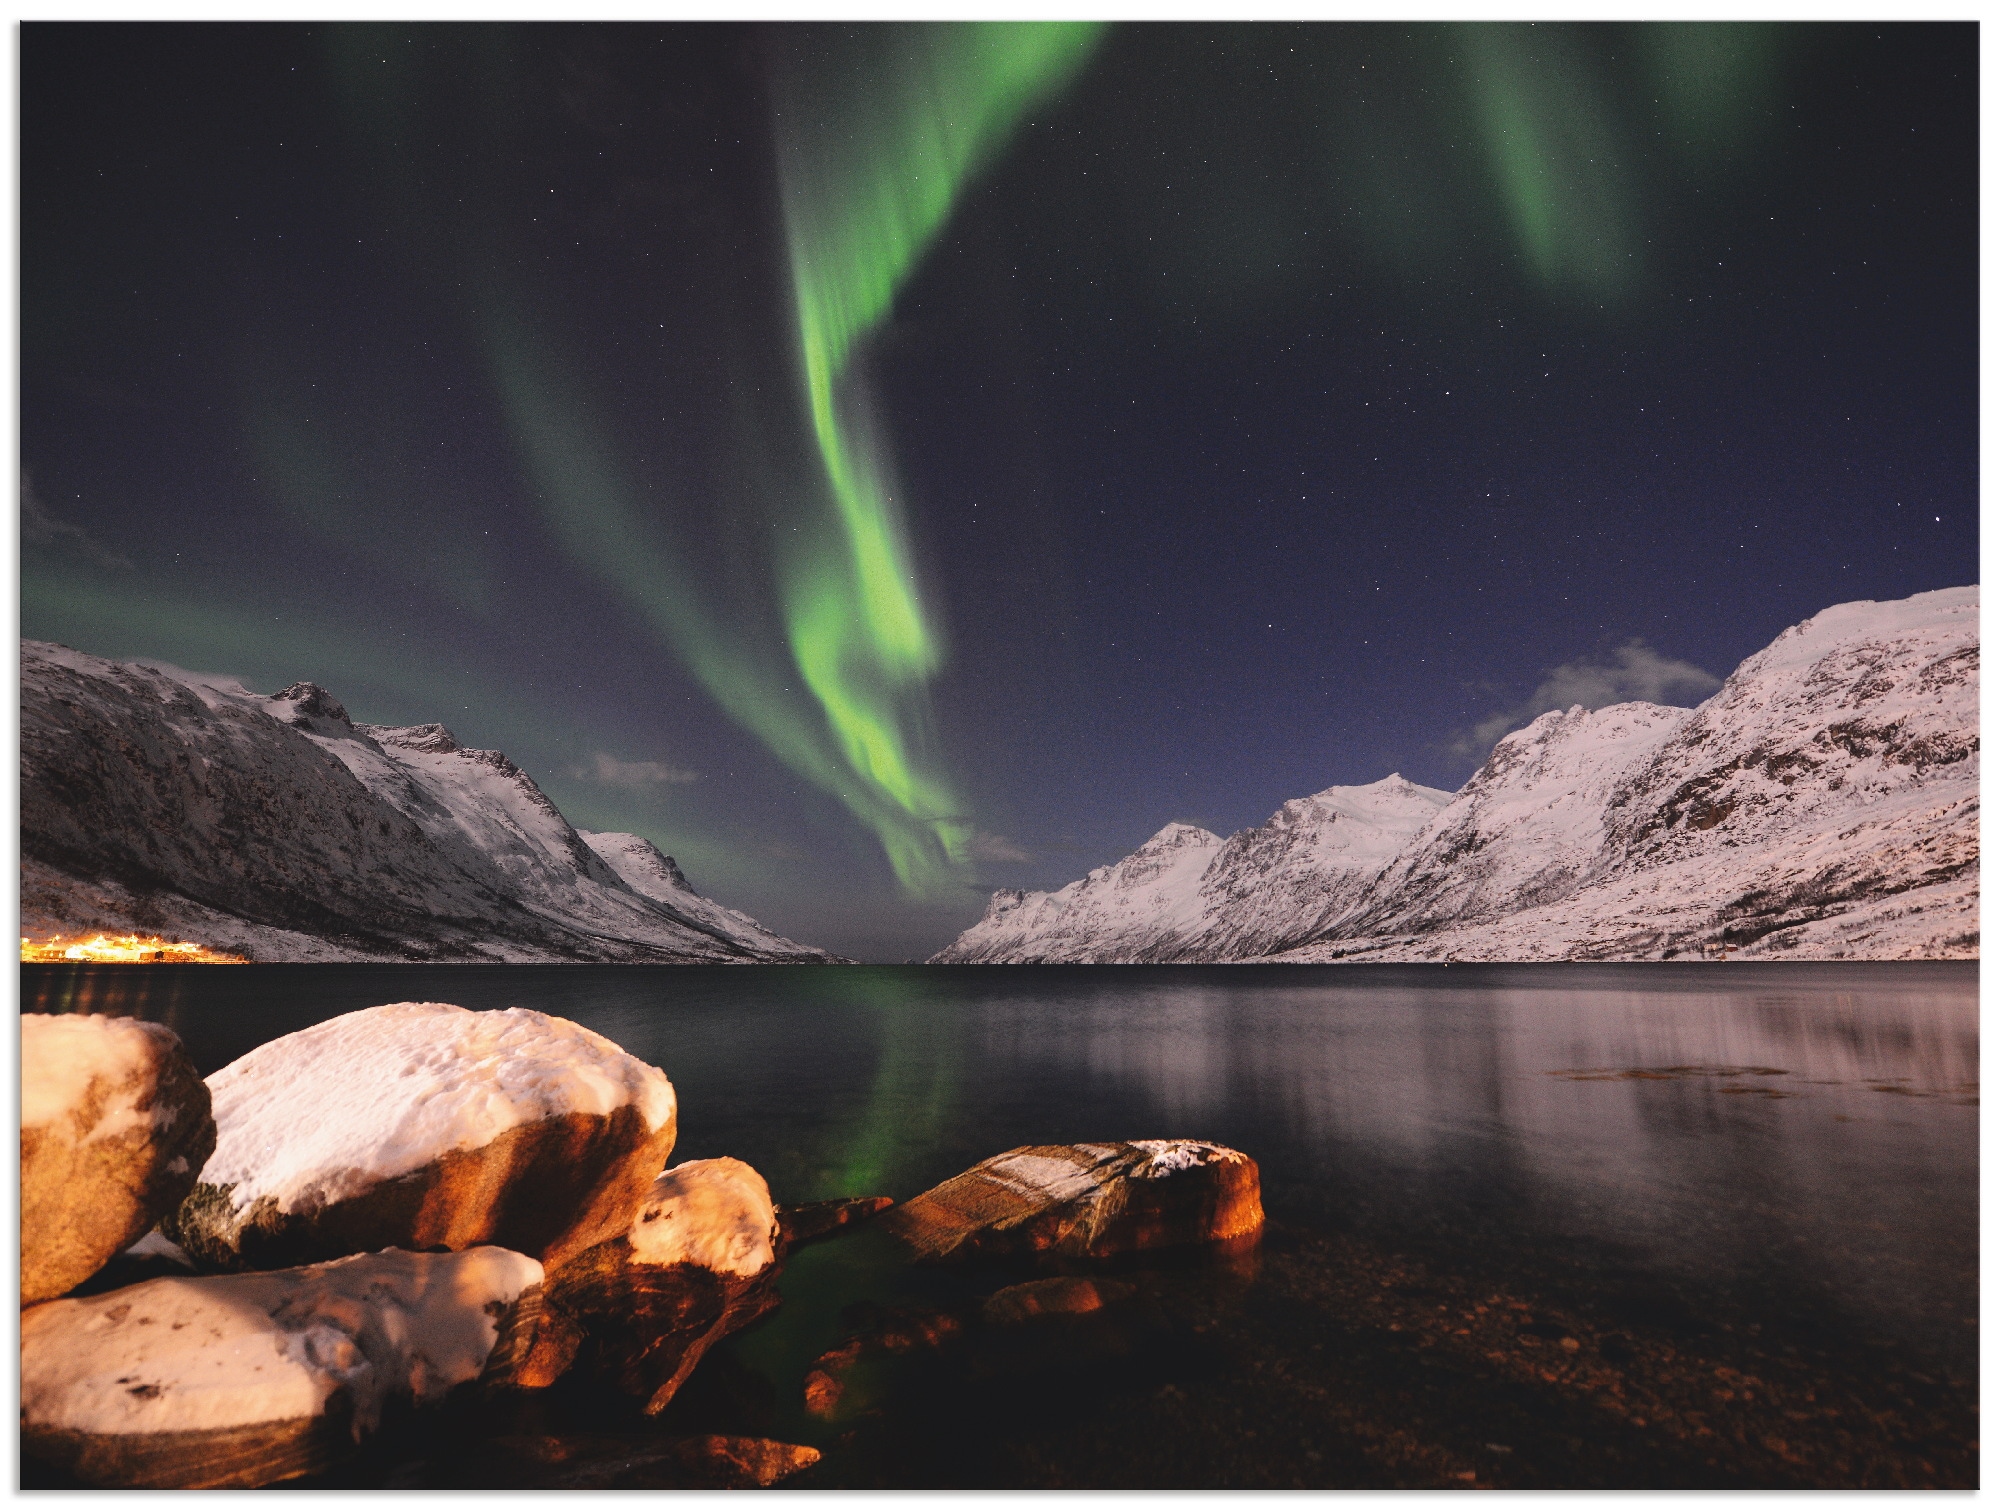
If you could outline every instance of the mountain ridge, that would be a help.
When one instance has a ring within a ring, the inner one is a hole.
[[[1640,703],[1549,711],[1503,738],[1458,793],[1428,792],[1440,805],[1377,865],[1377,848],[1329,849],[1341,818],[1306,807],[1336,794],[1368,794],[1345,833],[1392,838],[1381,796],[1398,777],[1292,800],[1263,825],[1215,842],[1199,875],[1176,874],[1170,893],[1112,895],[1121,860],[1055,892],[1015,892],[931,960],[936,963],[1661,959],[1730,951],[1756,957],[1835,958],[1977,957],[1978,588],[1973,585],[1894,601],[1838,604],[1783,632],[1693,710]]]
[[[529,775],[501,752],[465,748],[442,723],[398,727],[357,724],[327,689],[302,681],[266,698],[233,681],[145,663],[111,661],[63,646],[24,640],[21,652],[22,930],[34,934],[106,930],[180,934],[212,947],[267,961],[430,960],[441,962],[834,962],[827,952],[796,943],[693,891],[672,861],[640,837],[575,830]]]

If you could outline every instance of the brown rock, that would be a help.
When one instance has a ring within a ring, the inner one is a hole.
[[[217,1145],[203,1178],[162,1229],[204,1268],[234,1270],[287,1266],[391,1246],[413,1250],[498,1245],[535,1256],[551,1268],[622,1230],[673,1147],[677,1122],[672,1088],[663,1074],[579,1025],[521,1009],[481,1014],[435,1003],[402,1003],[355,1012],[266,1044],[208,1079],[216,1107]]]
[[[767,1487],[818,1462],[822,1454],[814,1447],[762,1438],[708,1435],[684,1439],[672,1449],[683,1465],[720,1487]]]
[[[642,1402],[647,1415],[662,1412],[707,1350],[723,1337],[750,1324],[776,1306],[775,1265],[751,1277],[723,1273],[694,1263],[648,1264],[634,1259],[629,1240],[622,1236],[593,1247],[551,1272],[543,1285],[524,1293],[506,1316],[482,1382],[492,1389],[542,1390],[571,1379],[597,1379]]]
[[[31,1303],[63,1294],[89,1278],[174,1209],[189,1192],[216,1142],[209,1093],[171,1031],[160,1024],[98,1016],[24,1014],[21,1019],[22,1071],[21,1187],[22,1303]]]
[[[1237,1151],[1188,1139],[1120,1143],[1022,1147],[992,1158],[877,1218],[921,1259],[937,1261],[980,1255],[1048,1255],[1097,1259],[1128,1252],[1199,1244],[1254,1242],[1264,1224],[1256,1162]]]

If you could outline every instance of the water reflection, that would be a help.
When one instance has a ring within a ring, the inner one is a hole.
[[[1634,990],[1631,970],[1612,970],[1512,986],[1505,971],[1470,979],[1278,985],[1234,994],[1171,987],[996,1006],[988,1015],[985,1056],[1020,1061],[1011,1074],[1053,1076],[1084,1065],[1098,1097],[1138,1097],[1173,1132],[1226,1137],[1260,1153],[1285,1202],[1372,1209],[1376,1223],[1419,1219],[1591,1238],[1656,1270],[1815,1291],[1879,1333],[1924,1336],[1949,1352],[1964,1348],[1976,1271],[1977,1025],[1972,975],[1914,971],[1865,989],[1826,989],[1841,973],[1803,974],[1787,989],[1706,986],[1683,976]]]
[[[29,1010],[129,1012],[173,1024],[205,1073],[270,1037],[361,1006],[408,998],[536,1007],[581,1021],[668,1070],[681,1094],[683,1158],[735,1153],[764,1170],[780,1200],[916,1191],[1010,1145],[1118,1137],[1199,1136],[1233,1143],[1260,1159],[1274,1218],[1369,1231],[1389,1243],[1428,1239],[1527,1252],[1591,1254],[1720,1293],[1744,1287],[1823,1312],[1831,1324],[1960,1357],[1971,1347],[1976,1287],[1977,969],[1961,966],[1701,966],[909,969],[520,967],[104,967],[23,969]]]

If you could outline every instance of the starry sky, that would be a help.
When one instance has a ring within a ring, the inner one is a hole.
[[[697,887],[794,937],[865,959],[921,958],[973,921],[993,887],[1061,885],[1179,819],[1230,833],[1298,795],[1390,774],[1456,789],[1501,734],[1548,707],[1639,698],[1691,704],[1786,626],[1831,605],[1976,581],[1976,28],[1947,25],[104,25],[26,24],[21,39],[21,633],[236,676],[262,692],[311,678],[373,723],[445,722],[465,744],[505,749],[579,826],[640,832],[677,857]]]

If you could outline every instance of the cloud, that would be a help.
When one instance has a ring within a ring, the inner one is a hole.
[[[980,831],[970,840],[969,851],[975,859],[991,862],[1029,862],[1035,857],[1004,836]]]
[[[1551,668],[1531,695],[1520,704],[1484,718],[1453,744],[1454,754],[1483,755],[1505,734],[1545,712],[1580,705],[1590,711],[1630,700],[1685,707],[1701,700],[1722,686],[1721,679],[1689,662],[1663,657],[1638,638],[1618,649],[1607,661],[1580,660]]]
[[[589,764],[574,771],[575,776],[604,785],[639,790],[660,786],[690,783],[699,779],[699,773],[654,761],[622,761],[600,750],[594,753]]]
[[[56,518],[48,512],[33,487],[30,475],[24,467],[20,480],[20,535],[24,546],[67,549],[97,564],[131,571],[134,565],[129,559],[106,548],[80,526]]]

